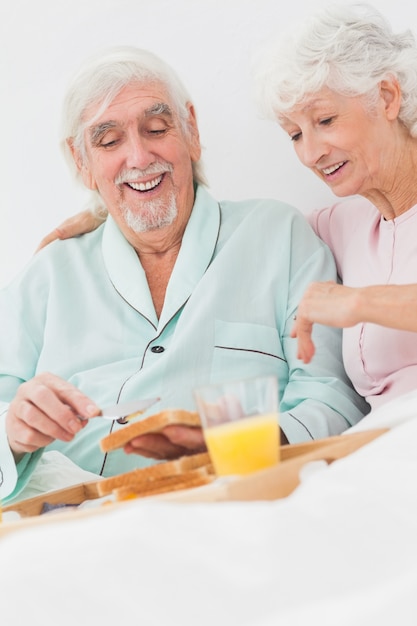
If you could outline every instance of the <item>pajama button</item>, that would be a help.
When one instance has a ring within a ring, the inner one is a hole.
[[[153,346],[151,349],[152,352],[155,353],[160,353],[164,352],[165,348],[162,346]]]

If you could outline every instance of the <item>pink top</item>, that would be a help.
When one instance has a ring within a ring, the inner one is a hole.
[[[417,283],[417,205],[391,221],[384,220],[375,206],[363,198],[357,196],[337,203],[330,207],[316,211],[308,218],[315,231],[328,245],[334,254],[339,275],[345,285],[355,287],[371,285]],[[365,397],[373,409],[397,396],[417,388],[417,333],[392,329],[369,323],[364,323],[343,330],[343,356],[346,371],[359,394]]]

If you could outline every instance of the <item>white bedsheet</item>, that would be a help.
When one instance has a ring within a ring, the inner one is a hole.
[[[0,613],[3,626],[20,626],[24,623],[46,626],[137,624],[148,626],[315,626],[417,626],[417,392],[390,404],[369,416],[353,431],[368,427],[391,426],[392,430],[346,458],[311,473],[290,497],[273,502],[184,504],[137,501],[105,515],[29,528],[0,538]]]

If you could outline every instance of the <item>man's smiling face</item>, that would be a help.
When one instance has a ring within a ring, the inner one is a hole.
[[[194,198],[192,164],[199,159],[201,150],[193,107],[189,105],[189,136],[184,133],[174,107],[162,84],[152,83],[143,84],[133,83],[123,88],[101,115],[95,119],[98,105],[87,108],[84,114],[87,125],[85,132],[85,158],[73,150],[74,156],[86,187],[98,190],[112,216],[126,235],[128,231],[145,232],[169,226],[179,215],[181,221],[187,219],[192,208]],[[88,125],[89,118],[95,121]]]

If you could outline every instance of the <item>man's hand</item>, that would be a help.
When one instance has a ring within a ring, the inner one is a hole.
[[[51,443],[56,439],[69,442],[88,422],[88,418],[100,415],[100,409],[74,386],[62,379],[50,373],[42,373],[20,386],[14,399],[11,403],[6,418],[6,429],[10,446],[15,456],[33,452]]]
[[[66,239],[84,234],[94,230],[106,219],[106,215],[99,216],[88,209],[71,217],[66,220],[51,232],[44,237],[40,243],[36,251],[38,251],[56,239]]]
[[[190,455],[206,451],[206,447],[202,429],[201,428],[175,425],[168,425],[160,433],[148,434],[137,437],[128,442],[124,447],[124,451],[129,454],[134,453],[139,454],[145,457],[161,460],[178,458],[185,455]]]
[[[315,347],[311,337],[314,322],[335,327],[348,327],[353,326],[361,321],[359,314],[360,304],[360,290],[340,285],[331,281],[326,282],[316,282],[311,284],[306,291],[298,307],[297,314],[290,336],[298,339],[298,349],[297,356],[305,363],[310,362],[315,352]]]
[[[178,458],[182,456],[195,454],[207,451],[202,428],[190,427],[178,425],[171,425],[166,427],[159,433],[143,435],[135,438],[130,441],[124,447],[124,451],[129,454],[134,453],[139,454],[145,457],[161,460],[165,460]],[[281,445],[288,443],[288,439],[281,429]]]

